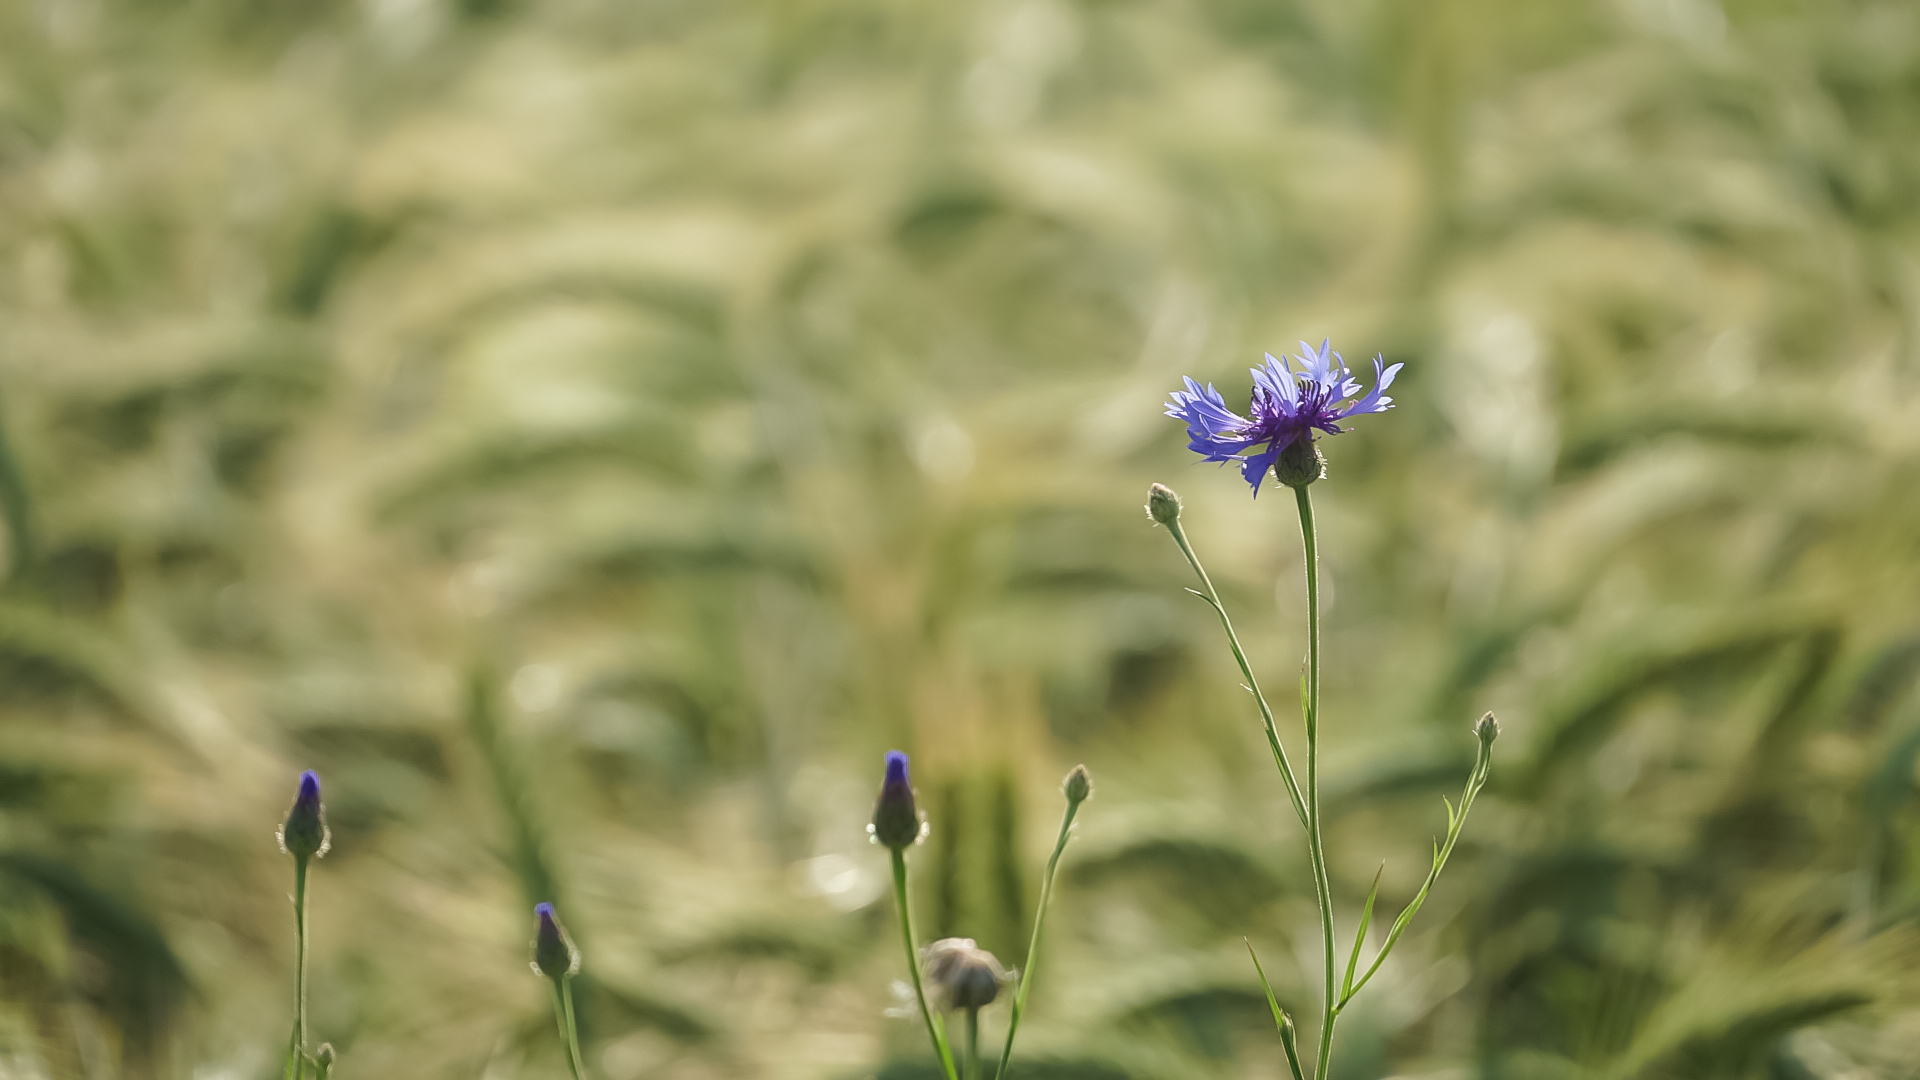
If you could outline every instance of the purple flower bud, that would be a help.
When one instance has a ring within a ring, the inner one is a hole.
[[[302,773],[296,797],[287,817],[278,834],[282,849],[300,859],[323,856],[330,850],[330,831],[326,823],[324,806],[321,801],[319,779],[313,771],[309,770]]]
[[[886,771],[869,830],[874,841],[896,850],[903,849],[917,842],[924,835],[924,827],[918,812],[913,789],[909,780],[907,755],[897,750],[886,753]]]
[[[578,972],[580,965],[580,955],[560,921],[551,903],[543,902],[535,905],[536,925],[536,937],[534,942],[532,967],[538,974],[555,979],[570,977]]]

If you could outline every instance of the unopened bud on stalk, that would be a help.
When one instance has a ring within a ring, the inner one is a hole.
[[[1090,774],[1083,763],[1074,767],[1064,780],[1063,791],[1070,804],[1079,804],[1089,798],[1092,792]]]
[[[907,754],[891,750],[885,757],[886,767],[882,786],[868,832],[875,842],[896,850],[911,846],[923,837],[925,829],[917,808],[914,792],[909,780]]]
[[[534,942],[532,967],[538,974],[555,979],[570,977],[578,972],[580,965],[580,955],[560,921],[551,903],[542,902],[535,906],[536,924],[536,937]]]
[[[1159,483],[1153,483],[1149,490],[1149,500],[1146,506],[1149,515],[1157,524],[1170,525],[1179,518],[1182,508],[1180,497],[1171,489]]]
[[[321,801],[319,779],[313,771],[307,769],[301,776],[296,798],[277,836],[283,850],[301,859],[324,856],[330,848],[330,832],[326,823],[324,807]]]
[[[330,1043],[322,1042],[316,1050],[314,1059],[319,1068],[319,1073],[323,1077],[329,1073],[336,1060],[335,1050]]]
[[[1010,976],[991,953],[977,947],[974,939],[946,938],[933,943],[925,949],[926,976],[948,1010],[978,1009],[994,1001],[1002,983]]]
[[[1483,744],[1491,744],[1500,733],[1500,726],[1494,714],[1490,710],[1475,724],[1474,732]]]
[[[1288,486],[1299,489],[1325,477],[1325,460],[1316,442],[1308,434],[1296,438],[1280,451],[1273,465],[1274,474],[1279,481]]]

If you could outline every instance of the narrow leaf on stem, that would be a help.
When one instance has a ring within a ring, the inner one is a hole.
[[[1280,1006],[1249,939],[1243,937],[1266,996],[1286,1053],[1292,1074],[1296,1080],[1304,1080],[1304,1075],[1298,1058],[1295,1028],[1290,1016]]]
[[[1351,992],[1359,958],[1365,941],[1377,897],[1380,879],[1384,869],[1383,863],[1375,877],[1364,905],[1362,917],[1357,931],[1342,985],[1341,999],[1343,1003]]]
[[[1435,840],[1431,869],[1420,889],[1396,919],[1374,960],[1356,982],[1342,994],[1339,1006],[1344,1007],[1366,984],[1380,968],[1426,899],[1454,850],[1474,801],[1490,776],[1491,746],[1498,729],[1495,724],[1490,735],[1481,735],[1478,754],[1457,808],[1448,801],[1449,827],[1444,843]]]

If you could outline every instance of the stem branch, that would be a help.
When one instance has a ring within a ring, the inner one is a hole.
[[[306,973],[308,944],[307,923],[305,910],[307,878],[309,861],[307,856],[295,854],[295,880],[294,907],[296,926],[296,972],[295,1015],[288,1066],[285,1073],[295,1080],[300,1080],[305,1071],[307,977]]]
[[[980,1080],[979,1029],[978,1007],[969,1007],[966,1011],[966,1080]]]
[[[1303,485],[1295,488],[1304,548],[1308,615],[1308,645],[1305,717],[1307,740],[1307,779],[1306,814],[1310,856],[1323,933],[1324,969],[1323,1014],[1315,1072],[1315,1080],[1325,1080],[1328,1073],[1332,1037],[1340,1003],[1336,996],[1333,911],[1324,847],[1323,826],[1318,799],[1317,773],[1319,740],[1320,651],[1317,535],[1308,487]]]
[[[561,1039],[567,1051],[570,1070],[574,1080],[585,1080],[579,1047],[569,979],[563,975],[551,978],[556,1021]]]
[[[1044,923],[1059,861],[1070,836],[1070,829],[1080,803],[1069,799],[1057,841],[1044,872],[1033,931],[1025,961],[1012,1002],[1008,1030],[994,1080],[1005,1080],[1015,1037],[1037,967]]]
[[[1231,622],[1215,589],[1186,536],[1177,517],[1167,527],[1205,589],[1204,593],[1196,591],[1216,612],[1220,619],[1234,657],[1259,708],[1271,750],[1297,816],[1304,828],[1309,827],[1309,813],[1285,750],[1278,736],[1273,711],[1264,696]]]
[[[903,848],[890,848],[892,863],[895,897],[911,981],[918,1005],[944,1074],[947,1080],[959,1080],[949,1044],[934,1020],[926,998],[914,933],[912,927]]]

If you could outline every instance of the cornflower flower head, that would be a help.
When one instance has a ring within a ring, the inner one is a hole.
[[[1375,384],[1366,394],[1339,354],[1330,350],[1330,338],[1317,349],[1302,341],[1298,372],[1289,360],[1267,354],[1263,365],[1252,369],[1251,418],[1229,410],[1223,397],[1210,383],[1204,388],[1190,377],[1184,379],[1186,390],[1172,392],[1165,413],[1186,423],[1191,450],[1214,462],[1236,461],[1256,494],[1270,469],[1283,482],[1299,488],[1321,476],[1320,458],[1313,441],[1315,433],[1342,434],[1340,421],[1359,414],[1385,412],[1393,401],[1384,394],[1403,364],[1384,365],[1383,357],[1375,356]]]

